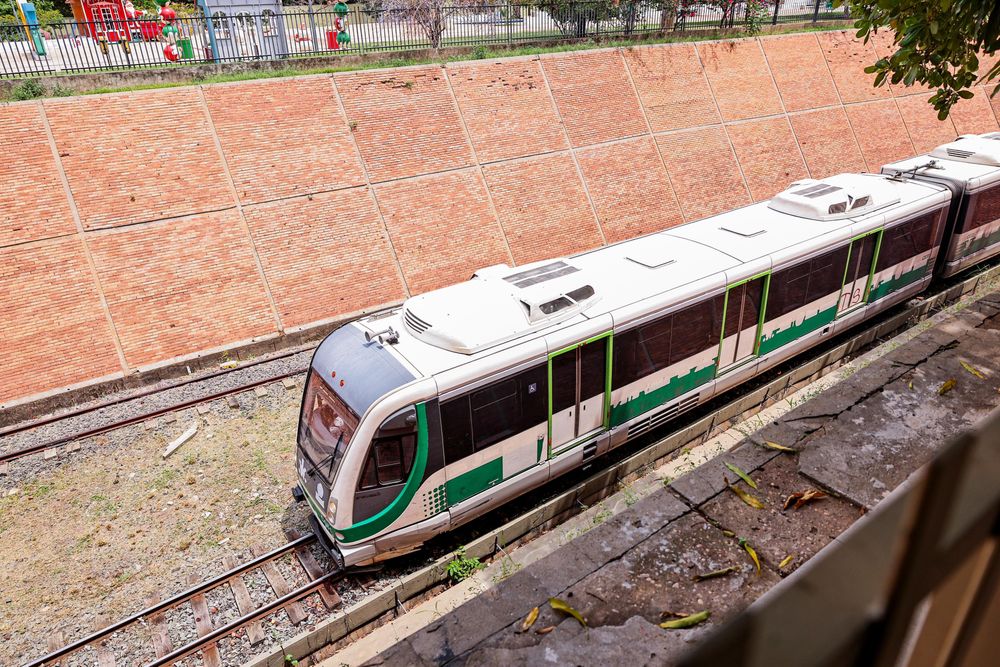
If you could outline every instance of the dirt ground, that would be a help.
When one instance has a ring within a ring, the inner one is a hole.
[[[191,410],[152,429],[133,427],[126,442],[111,443],[91,454],[81,452],[58,467],[10,490],[0,500],[0,570],[3,574],[0,602],[0,664],[17,664],[39,654],[52,630],[62,630],[68,639],[85,635],[102,616],[107,623],[139,610],[154,590],[165,597],[188,587],[187,576],[196,575],[200,581],[222,571],[221,559],[229,554],[248,559],[252,543],[272,548],[285,544],[284,527],[305,528],[306,508],[292,504],[290,488],[294,483],[294,435],[301,387],[286,392],[279,387],[269,395],[240,400],[246,407],[235,409],[218,400],[206,415]],[[199,425],[196,435],[165,460],[161,457],[166,445],[194,422]]]

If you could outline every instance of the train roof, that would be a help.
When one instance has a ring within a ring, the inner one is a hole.
[[[691,298],[820,248],[839,239],[850,239],[854,233],[950,200],[943,186],[870,174],[843,174],[819,180],[807,179],[796,182],[774,199],[569,257],[541,261],[517,267],[497,265],[476,272],[471,280],[408,298],[401,308],[357,321],[355,325],[372,333],[393,329],[395,341],[388,346],[422,374],[430,375],[541,337],[559,327],[613,314],[619,320],[622,309],[648,299],[654,308]]]
[[[929,178],[961,184],[964,189],[971,192],[990,186],[1000,181],[1000,131],[979,135],[962,135],[954,141],[938,146],[929,153],[882,166],[882,174],[918,174]]]

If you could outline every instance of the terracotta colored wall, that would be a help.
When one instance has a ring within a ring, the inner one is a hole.
[[[21,103],[0,106],[0,401],[10,401],[103,377],[117,376],[212,349],[262,339],[381,306],[467,277],[478,267],[501,262],[518,264],[614,242],[767,198],[797,178],[860,170],[876,171],[883,163],[923,151],[963,133],[999,130],[1000,99],[990,101],[983,90],[939,123],[920,89],[872,88],[862,68],[887,50],[884,37],[866,47],[841,31],[724,42],[637,47],[217,85]]]

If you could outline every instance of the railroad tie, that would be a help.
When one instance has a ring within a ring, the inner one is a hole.
[[[260,606],[253,602],[244,579],[242,575],[236,575],[228,581],[241,616],[246,616]],[[265,637],[260,620],[256,620],[244,626],[249,643],[254,646],[263,641]],[[234,556],[228,556],[223,559],[223,564],[226,570],[233,570],[240,566],[240,561]]]
[[[96,662],[96,667],[115,667],[115,660],[113,650],[107,646],[107,638],[99,641],[95,644]],[[105,618],[101,617],[97,617],[93,625],[94,631],[99,631],[108,625]]]
[[[64,634],[61,630],[57,630],[49,635],[47,642],[47,646],[50,653],[58,650],[62,648],[66,645]],[[62,661],[56,661],[49,666],[52,667],[57,667],[62,664]]]
[[[195,617],[196,633],[201,637],[211,633],[214,629],[205,597],[203,593],[197,593],[191,597],[190,601]],[[201,648],[203,663],[205,667],[222,667],[221,657],[216,643],[212,643]],[[188,579],[188,584],[195,585],[199,584],[199,576],[191,575]]]
[[[312,552],[306,544],[296,548],[296,555],[301,565],[311,580],[316,580],[325,573],[315,558]],[[327,582],[317,590],[327,609],[333,609],[341,604],[341,599],[333,583]],[[290,540],[296,540],[302,536],[301,532],[295,529],[290,529],[287,534]]]
[[[168,634],[168,629],[164,613],[162,612],[157,612],[150,615],[147,620],[150,626],[152,644],[157,658],[161,658],[167,655],[173,651],[173,647]],[[147,607],[151,607],[159,603],[161,599],[158,593],[153,593],[146,600]]]
[[[261,563],[260,567],[278,599],[289,593],[293,590],[276,566],[273,560]],[[287,614],[293,625],[299,625],[307,616],[299,602],[292,602],[284,607]],[[263,555],[269,551],[260,545],[253,545],[252,550],[253,554],[258,557]]]

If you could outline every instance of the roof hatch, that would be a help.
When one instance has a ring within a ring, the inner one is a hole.
[[[598,297],[585,272],[565,259],[540,262],[515,269],[505,265],[498,265],[477,271],[469,281],[410,298],[404,303],[402,319],[407,330],[415,337],[429,344],[458,353],[471,354],[575,316],[597,301]]]
[[[933,157],[976,164],[991,166],[1000,166],[1000,132],[995,132],[979,135],[963,135],[954,141],[937,147],[929,154]]]
[[[768,205],[771,209],[797,217],[820,221],[831,221],[859,216],[900,201],[899,196],[884,184],[884,180],[861,174],[842,174],[821,180],[805,179],[792,183],[789,188],[775,196]]]

